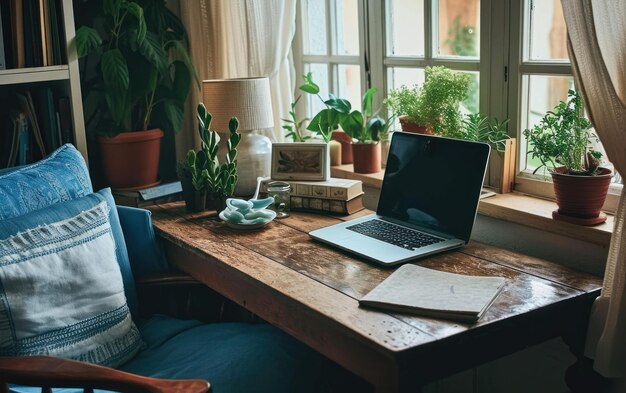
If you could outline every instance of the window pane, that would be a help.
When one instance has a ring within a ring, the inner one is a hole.
[[[326,34],[327,28],[326,11],[325,0],[305,0],[303,10],[303,23],[304,27],[303,32],[304,54],[327,54],[327,38]]]
[[[361,110],[361,97],[360,70],[360,66],[356,65],[338,65],[338,96],[347,99],[351,104],[353,110]]]
[[[386,35],[387,33],[387,56],[412,56],[423,57],[425,52],[424,45],[424,9],[423,0],[389,0],[385,2],[387,6]]]
[[[408,86],[419,85],[423,84],[425,78],[424,69],[413,68],[397,67],[390,67],[388,70],[388,90],[398,88],[404,85]]]
[[[328,97],[329,91],[329,87],[328,83],[329,77],[327,64],[310,63],[312,64],[305,64],[305,72],[311,72],[313,75],[313,80],[320,88],[320,96],[325,99]],[[307,111],[307,117],[310,117],[326,107],[324,105],[317,97],[305,94],[308,100]]]
[[[335,36],[335,42],[336,54],[341,55],[359,55],[359,36],[358,13],[358,4],[356,0],[338,0],[336,3],[336,17],[337,21],[336,26],[337,33]]]
[[[479,80],[480,76],[478,72],[467,72],[471,77],[469,98],[464,101],[460,104],[464,107],[464,109],[470,113],[479,113]]]
[[[525,75],[523,85],[527,87],[522,98],[521,130],[531,128],[541,120],[547,111],[552,110],[561,100],[566,101],[568,89],[573,88],[573,78],[570,76]],[[532,159],[529,155],[526,159],[526,164],[525,168],[532,171],[541,165],[538,159]],[[532,146],[529,146],[526,142],[526,152],[532,150]],[[521,156],[525,156],[524,150]]]
[[[568,60],[567,45],[566,28],[560,0],[542,0],[540,1],[532,1],[527,8],[530,13],[530,31],[527,37],[527,48],[528,58],[525,60]]]
[[[479,46],[480,42],[479,36],[480,26],[480,0],[439,0],[437,5],[438,15],[438,43],[436,48],[438,56],[449,57],[471,57],[475,58],[479,57],[480,50]]]

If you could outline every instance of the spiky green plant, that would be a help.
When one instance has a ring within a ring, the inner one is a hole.
[[[238,126],[238,121],[236,117],[231,118],[229,125],[229,135],[225,160],[221,165],[217,156],[219,147],[219,135],[210,129],[212,116],[201,102],[197,108],[198,129],[201,141],[201,148],[197,153],[194,149],[189,150],[185,161],[179,164],[177,169],[180,178],[189,178],[195,190],[200,191],[205,190],[210,198],[219,199],[232,196],[238,179],[237,170],[237,148],[242,136],[237,132]]]
[[[506,142],[510,137],[508,134],[508,127],[509,119],[501,122],[496,118],[490,120],[485,116],[476,113],[467,115],[463,121],[463,126],[458,137],[468,140],[484,142],[490,145],[492,149],[501,155],[505,151]]]

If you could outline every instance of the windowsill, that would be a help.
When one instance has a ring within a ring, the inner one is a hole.
[[[554,201],[546,200],[514,192],[507,194],[498,194],[481,200],[479,207],[479,214],[572,238],[604,246],[609,246],[615,216],[607,214],[608,218],[604,224],[591,227],[581,226],[558,221],[552,219],[552,211],[557,208]],[[331,166],[331,176],[341,178],[361,180],[365,186],[381,189],[384,171],[373,174],[354,174],[352,165]]]

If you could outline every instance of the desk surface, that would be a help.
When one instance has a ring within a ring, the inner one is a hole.
[[[274,221],[264,229],[256,231],[239,231],[228,228],[211,212],[187,214],[182,203],[152,207],[154,225],[158,234],[165,239],[170,262],[215,290],[299,339],[371,383],[380,391],[414,390],[424,384],[554,337],[563,336],[576,352],[581,345],[591,304],[601,288],[602,279],[536,258],[474,242],[460,250],[448,252],[416,261],[419,266],[463,274],[501,276],[508,279],[505,288],[478,323],[469,324],[396,313],[375,311],[358,307],[358,300],[395,270],[378,267],[338,250],[327,247],[310,239],[306,232],[352,217],[335,217],[305,213],[294,213],[288,218]]]

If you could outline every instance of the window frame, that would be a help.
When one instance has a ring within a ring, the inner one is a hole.
[[[424,57],[388,56],[386,48],[389,42],[385,26],[387,22],[387,5],[385,0],[358,0],[359,42],[359,56],[343,56],[333,55],[334,41],[329,33],[333,33],[335,21],[332,8],[333,0],[325,0],[327,17],[330,26],[327,30],[327,46],[328,56],[303,54],[302,28],[297,28],[293,48],[297,85],[301,82],[305,63],[320,63],[328,65],[329,73],[328,87],[336,92],[337,84],[336,66],[340,64],[360,65],[361,71],[361,94],[372,86],[379,87],[379,93],[374,98],[375,108],[381,105],[391,83],[388,79],[390,67],[423,68],[427,66],[443,65],[455,70],[479,72],[479,112],[492,118],[509,119],[509,135],[517,139],[515,191],[543,198],[555,199],[553,187],[549,176],[530,175],[521,171],[526,159],[525,139],[522,134],[522,115],[524,111],[523,94],[525,88],[524,75],[573,75],[570,62],[554,61],[524,61],[524,34],[529,34],[530,22],[524,9],[534,0],[480,0],[480,53],[478,59],[470,59],[447,57],[437,57],[433,55],[437,44],[437,25],[436,0],[424,0]],[[622,185],[612,184],[603,209],[612,212],[616,209]],[[297,10],[297,27],[301,24],[304,1],[300,1]],[[305,96],[298,106],[299,113],[306,113]],[[489,170],[500,170],[500,166],[493,166]],[[499,165],[493,161],[490,165]]]

